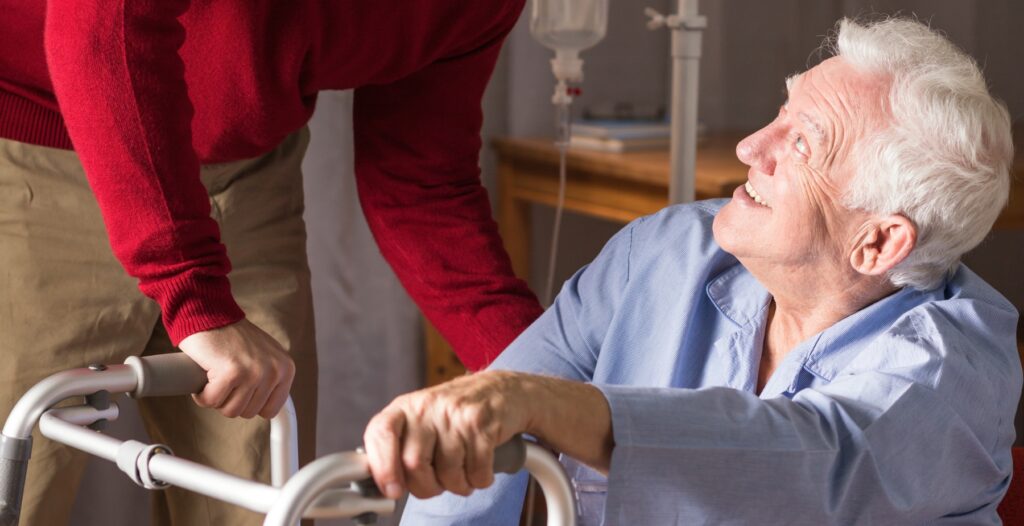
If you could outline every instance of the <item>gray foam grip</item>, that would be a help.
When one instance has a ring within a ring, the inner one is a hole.
[[[21,502],[27,473],[28,460],[17,460],[4,458],[0,460],[0,526],[17,526],[19,522]]]
[[[517,435],[495,449],[493,466],[496,473],[506,473],[513,474],[518,472],[524,467],[526,456],[526,446],[522,437]]]
[[[140,380],[137,390],[131,394],[135,397],[172,396],[196,393],[200,392],[208,381],[205,371],[189,357],[182,352],[142,357],[130,357],[125,363],[133,368],[139,376]]]

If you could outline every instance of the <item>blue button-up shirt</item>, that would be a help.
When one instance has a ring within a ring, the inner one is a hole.
[[[582,525],[763,524],[999,524],[996,508],[1010,481],[1014,416],[1021,389],[1021,368],[1015,341],[1017,312],[1009,302],[963,265],[941,287],[927,291],[905,288],[865,308],[796,346],[776,369],[759,395],[755,393],[770,294],[738,261],[714,243],[710,223],[724,200],[672,207],[632,223],[614,237],[595,260],[568,280],[553,306],[502,354],[493,367],[533,372],[595,383],[610,404],[615,444],[608,479],[565,457],[579,499],[578,510]],[[518,525],[526,477],[499,476],[492,487],[464,498],[449,494],[428,501],[410,500],[402,524]]]

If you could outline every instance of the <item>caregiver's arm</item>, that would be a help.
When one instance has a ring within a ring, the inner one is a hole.
[[[487,371],[399,397],[373,419],[367,427],[364,440],[372,473],[377,484],[389,498],[398,498],[406,489],[421,499],[447,491],[466,496],[473,490],[488,487],[493,481],[493,452],[496,447],[518,433],[530,433],[546,444],[599,470],[607,472],[613,447],[610,409],[604,395],[592,385],[567,380],[510,371]]]

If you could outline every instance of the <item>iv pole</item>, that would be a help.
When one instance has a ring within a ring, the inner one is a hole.
[[[678,0],[677,14],[666,16],[649,7],[645,11],[650,18],[648,28],[652,30],[667,26],[672,32],[671,52],[672,56],[672,88],[670,156],[669,204],[675,204],[695,201],[695,162],[696,158],[699,64],[701,55],[702,33],[707,24],[706,17],[698,15],[698,0]]]

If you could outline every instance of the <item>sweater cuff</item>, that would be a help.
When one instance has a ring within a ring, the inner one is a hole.
[[[140,287],[145,294],[155,299],[161,307],[164,323],[172,344],[176,346],[185,338],[195,333],[218,328],[234,323],[245,318],[245,314],[235,301],[231,293],[230,282],[226,277],[191,274],[177,277]]]

